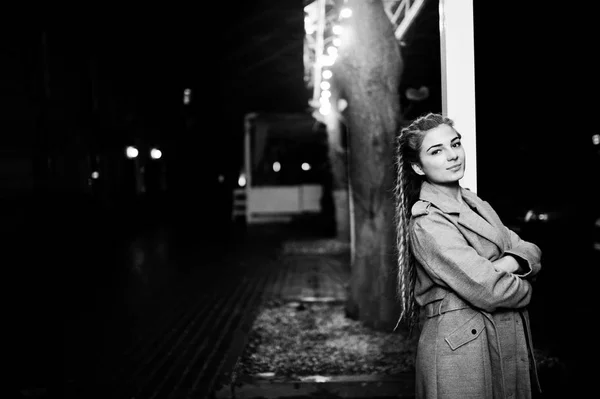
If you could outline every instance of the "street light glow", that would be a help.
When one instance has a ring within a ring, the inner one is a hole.
[[[152,159],[160,159],[162,155],[162,153],[159,149],[155,148],[154,148],[152,149],[151,150],[150,155]]]
[[[139,153],[139,152],[136,148],[132,146],[128,146],[126,149],[126,155],[129,159],[133,159],[137,157]]]
[[[344,7],[346,8],[341,9],[340,13],[340,17],[343,18],[348,18],[352,16],[352,11],[350,8]]]

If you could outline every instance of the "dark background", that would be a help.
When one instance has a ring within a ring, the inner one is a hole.
[[[14,334],[19,352],[14,364],[17,386],[41,381],[49,369],[60,373],[61,316],[84,306],[91,286],[109,289],[121,271],[112,257],[136,231],[162,222],[176,227],[176,244],[183,248],[210,248],[230,237],[231,192],[238,179],[245,112],[300,112],[306,110],[310,94],[303,81],[303,0],[288,1],[214,2],[197,10],[142,10],[129,14],[114,10],[70,18],[49,16],[39,25],[17,23],[0,38],[1,205],[6,281],[11,295],[9,330]],[[573,7],[527,6],[480,2],[475,5],[476,97],[479,194],[491,203],[506,221],[522,227],[523,237],[541,244],[549,261],[539,290],[545,303],[536,305],[545,318],[539,322],[539,337],[553,343],[565,340],[574,344],[567,356],[586,351],[590,327],[578,327],[568,320],[584,318],[598,265],[591,263],[591,226],[598,216],[598,151],[591,146],[591,134],[598,134],[596,41],[590,2]],[[402,49],[405,65],[402,88],[429,85],[433,97],[420,110],[441,112],[437,2],[430,2],[408,33]],[[158,145],[163,151],[167,172],[168,191],[138,198],[132,193],[131,164],[122,156],[124,147],[133,143],[143,146]],[[97,156],[120,177],[88,188],[81,174]],[[529,208],[558,213],[556,222],[549,225],[525,225],[519,220]],[[192,88],[192,103],[183,106],[183,89]],[[109,200],[97,192],[110,192]]]

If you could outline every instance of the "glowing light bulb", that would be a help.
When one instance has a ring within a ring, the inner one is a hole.
[[[152,159],[160,159],[162,155],[162,153],[159,149],[155,148],[153,148],[150,153]]]
[[[340,17],[343,18],[348,18],[352,16],[352,11],[350,8],[344,7],[346,8],[341,9],[340,13]]]
[[[126,155],[129,159],[133,159],[137,157],[139,153],[139,152],[136,148],[132,146],[128,146],[126,149]]]

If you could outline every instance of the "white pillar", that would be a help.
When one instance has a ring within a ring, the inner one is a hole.
[[[467,156],[466,169],[461,185],[477,193],[477,172],[475,98],[474,45],[473,12],[473,0],[439,0],[439,12],[441,63],[442,111],[444,115],[454,120],[456,129],[462,136],[462,142]]]

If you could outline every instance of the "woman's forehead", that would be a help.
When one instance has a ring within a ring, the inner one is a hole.
[[[429,146],[437,144],[442,144],[450,142],[459,136],[457,132],[450,126],[445,124],[442,124],[426,132],[423,141],[423,145],[428,144]]]

